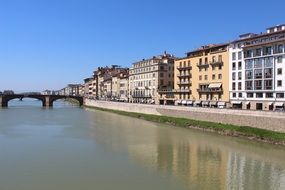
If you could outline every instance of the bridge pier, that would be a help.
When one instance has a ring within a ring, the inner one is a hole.
[[[53,107],[53,102],[50,97],[51,96],[45,96],[44,100],[42,101],[43,103],[43,107],[48,108]]]

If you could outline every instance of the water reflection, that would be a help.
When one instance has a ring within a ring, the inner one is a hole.
[[[151,170],[155,170],[166,175],[170,174],[180,181],[187,185],[191,189],[239,189],[243,190],[254,189],[264,190],[273,189],[285,189],[285,151],[283,147],[274,146],[233,138],[220,136],[215,134],[204,133],[197,131],[178,128],[156,124],[149,122],[97,111],[90,111],[89,116],[91,124],[91,131],[90,135],[95,139],[98,144],[102,144],[118,152],[126,151],[134,161],[140,163],[140,165]]]

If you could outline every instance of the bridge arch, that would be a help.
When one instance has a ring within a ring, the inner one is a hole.
[[[42,97],[37,96],[33,96],[17,95],[9,95],[5,96],[2,96],[1,106],[4,107],[8,107],[9,101],[17,99],[21,100],[25,98],[29,98],[36,99],[42,102],[42,105],[45,106],[46,104],[46,99]]]
[[[75,96],[59,96],[53,95],[55,96],[50,96],[49,102],[50,106],[51,107],[52,107],[54,102],[58,100],[65,99],[69,98],[70,99],[76,100],[79,104],[80,108],[83,104],[83,97]]]

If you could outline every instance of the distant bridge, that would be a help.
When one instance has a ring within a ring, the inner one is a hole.
[[[83,97],[79,96],[72,96],[54,95],[46,95],[28,94],[11,94],[9,95],[0,95],[0,107],[8,107],[8,102],[11,100],[15,99],[19,99],[21,100],[25,98],[31,98],[39,100],[42,102],[42,106],[45,107],[53,107],[53,102],[60,99],[66,99],[68,98],[73,99],[78,101],[80,106],[84,105],[83,104]]]

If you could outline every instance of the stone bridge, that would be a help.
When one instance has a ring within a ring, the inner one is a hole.
[[[84,105],[83,104],[83,97],[79,96],[71,96],[53,95],[28,95],[14,94],[12,95],[0,95],[0,107],[8,107],[8,103],[9,101],[14,99],[18,99],[22,100],[24,98],[30,98],[37,99],[41,101],[42,101],[42,106],[45,107],[53,107],[53,102],[60,99],[66,99],[68,98],[73,99],[78,101],[80,106]]]

